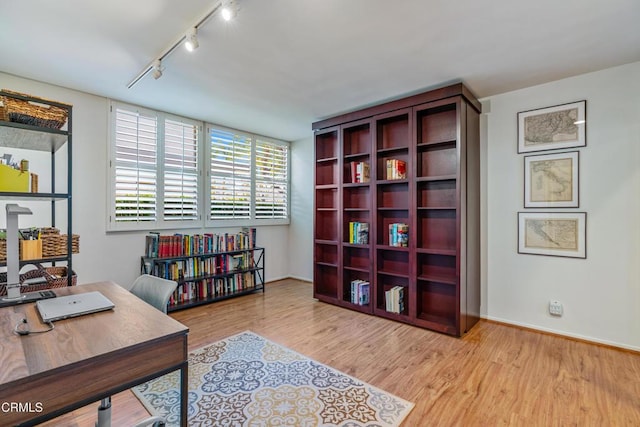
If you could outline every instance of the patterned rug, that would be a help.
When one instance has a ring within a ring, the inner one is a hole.
[[[398,426],[413,408],[413,404],[272,342],[252,332],[244,332],[190,353],[189,358],[189,426],[292,426],[296,427],[319,426]],[[165,417],[171,426],[179,424],[179,373],[175,372],[134,388],[134,393],[152,414]]]

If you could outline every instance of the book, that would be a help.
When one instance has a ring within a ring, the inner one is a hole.
[[[406,162],[402,160],[396,159],[386,159],[386,173],[387,171],[386,179],[389,180],[406,179]]]
[[[370,168],[368,162],[354,162],[350,162],[351,183],[364,183],[370,181]]]
[[[365,182],[370,182],[370,168],[369,163],[363,162],[362,163],[362,168],[361,181],[359,182],[367,183]]]
[[[256,229],[252,227],[244,227],[241,232],[234,234],[229,233],[219,234],[215,234],[207,233],[203,234],[185,235],[177,233],[173,235],[161,235],[156,232],[151,233],[145,236],[145,256],[149,258],[161,258],[185,256],[251,249],[256,248]]]
[[[400,286],[395,286],[385,292],[385,310],[389,312],[400,314],[400,313],[404,312],[404,287]]]
[[[356,279],[350,282],[351,298],[351,303],[359,305],[368,305],[370,301],[370,282],[360,279]]]
[[[367,223],[359,223],[358,232],[356,239],[356,243],[361,244],[368,244],[369,242],[369,224]]]
[[[349,235],[348,242],[352,244],[368,244],[369,240],[369,224],[361,222],[349,222]]]
[[[407,224],[401,223],[393,223],[389,225],[389,245],[393,247],[408,247],[408,238],[409,228]]]
[[[406,179],[406,162],[401,160],[396,160],[396,179]]]
[[[399,223],[401,224],[397,224],[397,246],[402,247],[408,247],[408,226],[407,224]]]

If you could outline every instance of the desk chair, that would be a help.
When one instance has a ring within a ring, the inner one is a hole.
[[[143,274],[136,279],[131,287],[130,292],[159,310],[167,314],[167,306],[171,296],[177,288],[177,284],[175,281],[163,279],[158,277],[147,274]]]
[[[162,312],[167,313],[167,306],[170,298],[177,287],[177,282],[146,274],[143,274],[136,279],[131,287],[130,292]],[[95,425],[98,427],[111,427],[111,397],[103,398],[98,409],[98,420]],[[134,427],[143,427],[147,426],[162,427],[166,425],[164,418],[157,416],[152,416],[135,425]]]

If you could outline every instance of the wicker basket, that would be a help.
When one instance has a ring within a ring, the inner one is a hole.
[[[60,232],[57,228],[47,227],[40,230],[43,248],[43,258],[62,256],[67,255],[67,234],[60,234]],[[79,253],[79,235],[72,234],[72,253]]]
[[[9,121],[9,118],[7,114],[6,109],[2,100],[1,98],[0,100],[0,121]]]
[[[43,229],[48,231],[42,231],[41,237],[42,243],[42,258],[47,258],[58,257],[67,255],[67,234],[59,234],[59,230],[51,228]],[[7,257],[6,244],[6,240],[0,238],[0,262],[5,262]],[[80,236],[76,234],[72,234],[72,254],[76,254],[79,253],[79,240]]]
[[[68,268],[64,266],[44,267],[40,264],[34,264],[37,268],[26,272],[20,275],[20,283],[23,283],[25,280],[39,278],[43,278],[46,280],[41,283],[26,285],[21,287],[21,293],[32,292],[53,288],[66,287],[68,284]],[[5,271],[0,274],[0,297],[7,294],[6,290],[7,274]],[[71,282],[74,287],[77,283],[77,275],[72,270]]]
[[[45,235],[41,236],[43,243],[43,258],[63,256],[67,254],[67,234],[62,234],[60,235]],[[73,234],[72,237],[72,253],[75,254],[79,253],[79,235]]]
[[[56,129],[62,128],[66,122],[68,117],[68,110],[60,107],[46,104],[48,102],[60,102],[55,101],[51,101],[29,95],[3,89],[4,93],[30,97],[35,101],[28,101],[8,96],[2,96],[0,100],[3,105],[0,112],[0,120],[2,120],[37,126]],[[42,101],[42,104],[36,101]]]

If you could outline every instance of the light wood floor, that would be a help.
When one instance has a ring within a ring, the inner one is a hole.
[[[294,280],[284,280],[268,284],[265,295],[260,293],[174,313],[172,317],[190,327],[189,348],[194,349],[243,331],[250,330],[278,343],[412,402],[416,405],[402,426],[640,426],[640,354],[571,340],[481,320],[464,338],[459,339],[318,302],[313,299],[311,284]],[[113,427],[130,425],[146,417],[146,412],[129,391],[114,397]],[[49,426],[90,427],[95,421],[95,404],[45,424]]]

